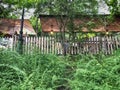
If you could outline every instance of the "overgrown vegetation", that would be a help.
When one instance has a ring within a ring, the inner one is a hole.
[[[0,90],[120,90],[120,76],[119,78],[120,72],[120,55],[119,50],[112,55],[110,56],[104,56],[103,54],[94,56],[92,55],[83,55],[81,54],[77,56],[64,56],[66,57],[61,56],[57,56],[49,54],[48,55],[44,55],[36,53],[31,55],[19,55],[18,53],[4,50],[1,50],[0,53]]]

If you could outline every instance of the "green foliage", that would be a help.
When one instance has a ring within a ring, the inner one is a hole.
[[[83,40],[89,38],[97,36],[96,35],[96,33],[91,33],[93,32],[89,33],[81,33],[83,32],[77,34],[78,40]]]
[[[120,13],[120,1],[118,0],[105,0],[105,1],[109,8],[111,13],[111,15],[119,15]]]
[[[1,50],[0,53],[0,90],[119,90],[120,88],[120,76],[119,78],[120,70],[120,55],[119,50],[112,55],[110,56],[106,56],[102,54],[96,55],[97,56],[91,55],[85,55],[81,54],[76,56],[64,56],[66,57],[60,56],[56,56],[51,54],[45,55],[35,53],[31,55],[19,55],[18,53],[4,50]]]
[[[95,23],[91,21],[90,21],[86,23],[86,26],[88,29],[90,31],[96,27]]]
[[[37,4],[46,1],[44,0],[2,0],[1,2],[0,0],[1,5],[0,3],[0,18],[19,18],[19,15],[21,15],[21,10],[24,6],[25,9],[35,8]]]
[[[73,15],[77,15],[75,14],[80,15],[91,14],[96,13],[98,8],[97,7],[98,3],[97,0],[91,0],[93,1],[85,0],[62,0],[64,1],[56,0],[47,0],[42,3],[38,3],[37,8],[36,6],[36,10],[37,14],[39,11],[39,14],[43,14],[44,12],[44,14],[61,15],[66,15],[70,16]]]
[[[53,55],[46,55],[36,54],[38,53],[31,55],[24,56],[26,55],[21,56],[17,53],[8,51],[1,51],[0,54],[0,63],[1,74],[0,78],[1,80],[0,84],[4,86],[2,87],[1,85],[0,89],[1,88],[5,87],[7,89],[9,86],[10,90],[19,87],[19,89],[17,90],[25,90],[27,89],[32,90],[32,88],[40,89],[45,90],[47,90],[49,88],[56,88],[60,86],[58,85],[65,85],[65,82],[63,81],[67,81],[64,78],[65,75],[64,74],[66,66],[64,62],[59,58]]]
[[[41,26],[40,21],[38,17],[32,16],[30,19],[30,21],[34,29],[39,36],[41,33]]]

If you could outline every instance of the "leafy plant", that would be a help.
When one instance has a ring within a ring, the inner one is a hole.
[[[120,70],[120,55],[119,50],[115,52],[114,53],[114,54],[110,56],[106,56],[101,54],[98,56],[88,54],[84,55],[82,54],[74,56],[58,56],[50,54],[45,55],[37,53],[33,53],[30,55],[19,55],[18,53],[5,50],[1,50],[0,53],[0,90],[49,90],[119,90],[120,88],[120,76],[119,78]]]

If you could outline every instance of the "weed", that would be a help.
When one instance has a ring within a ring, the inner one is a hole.
[[[88,54],[84,55],[82,54],[74,56],[58,56],[50,54],[45,55],[37,53],[38,52],[28,55],[20,55],[16,52],[12,52],[7,50],[1,50],[0,53],[0,90],[120,90],[120,79],[119,75],[120,73],[120,55],[119,51],[114,52],[114,54],[110,56],[100,55],[92,55]]]

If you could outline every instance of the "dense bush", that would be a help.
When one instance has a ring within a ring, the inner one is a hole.
[[[20,55],[16,52],[13,52],[5,50],[1,50],[0,53],[0,90],[120,90],[120,79],[119,74],[120,76],[120,55],[119,51],[115,52],[113,55],[105,56],[101,54],[99,55],[82,55],[82,54],[75,56],[64,56],[66,57],[61,56],[57,56],[50,54],[44,55],[36,53],[31,55]]]

